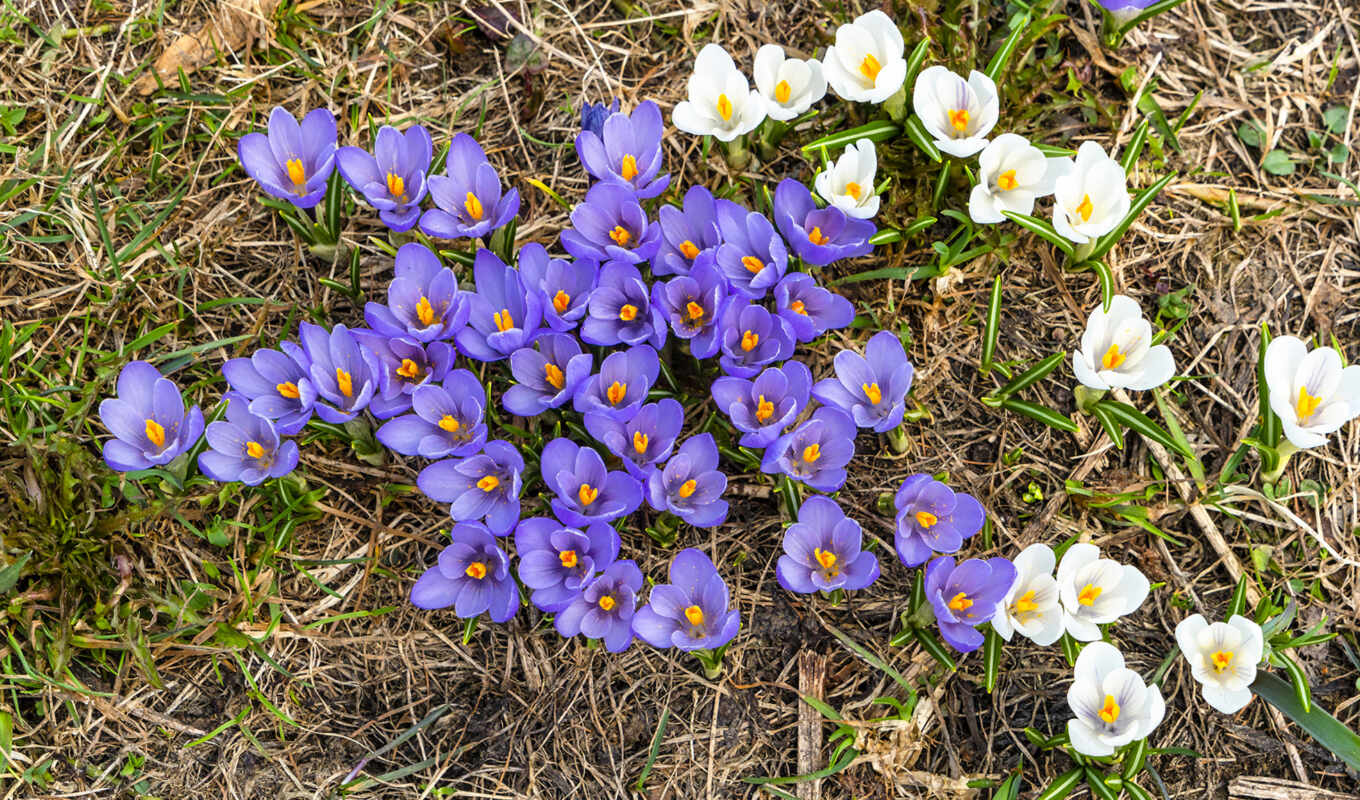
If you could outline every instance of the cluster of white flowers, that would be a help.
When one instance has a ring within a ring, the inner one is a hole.
[[[1091,642],[1101,639],[1100,625],[1113,622],[1139,608],[1149,593],[1149,581],[1136,567],[1101,558],[1097,545],[1082,543],[1071,544],[1058,564],[1053,550],[1046,544],[1039,543],[1028,546],[1014,560],[1018,576],[1010,591],[998,605],[992,624],[1005,641],[1010,641],[1017,632],[1041,646],[1053,645],[1065,631],[1078,641]]]

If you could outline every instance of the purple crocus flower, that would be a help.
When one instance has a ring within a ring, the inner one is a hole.
[[[694,527],[714,527],[725,521],[729,505],[722,497],[727,485],[727,478],[718,468],[718,450],[712,435],[705,433],[688,438],[662,469],[654,470],[647,480],[648,503],[658,511],[669,511]]]
[[[309,377],[310,361],[298,345],[288,341],[281,341],[278,350],[263,348],[256,351],[248,358],[233,358],[223,364],[222,372],[231,388],[248,400],[250,412],[273,420],[277,433],[282,436],[290,436],[299,432],[311,418],[317,395]]]
[[[470,358],[481,361],[497,361],[528,345],[538,330],[541,319],[541,305],[537,294],[527,290],[517,269],[508,266],[488,249],[477,249],[474,265],[475,294],[470,295],[468,325],[456,333],[456,342],[459,349]]]
[[[366,303],[364,317],[373,330],[388,337],[404,336],[422,342],[451,339],[467,322],[469,311],[468,295],[459,291],[456,278],[451,270],[443,265],[439,258],[424,245],[412,242],[401,246],[395,257],[395,276],[388,289],[386,305],[373,302]]]
[[[540,469],[543,480],[557,495],[549,502],[556,516],[568,525],[585,525],[596,522],[608,522],[633,512],[643,500],[639,481],[622,471],[607,471],[602,459],[593,448],[580,446],[565,438],[557,438],[547,443],[540,456]]]
[[[1112,15],[1118,24],[1122,25],[1130,21],[1153,5],[1158,0],[1099,0],[1100,5]]]
[[[619,344],[630,345],[648,344],[659,349],[665,340],[668,329],[661,309],[653,305],[648,288],[637,267],[630,263],[612,260],[601,268],[598,284],[589,299],[589,315],[581,325],[580,337],[588,343],[607,346]]]
[[[450,239],[480,237],[507,224],[519,210],[520,200],[518,191],[513,188],[503,194],[501,182],[496,169],[489,163],[481,146],[467,133],[458,133],[452,138],[446,161],[446,176],[433,175],[428,178],[429,193],[437,208],[426,210],[420,220],[420,229],[430,236]]]
[[[411,395],[413,413],[398,416],[382,425],[376,432],[376,438],[386,447],[404,455],[438,459],[449,456],[464,457],[478,453],[486,440],[487,428],[483,421],[486,398],[484,389],[473,373],[464,368],[448,373],[441,384],[428,384],[417,387]]]
[[[961,546],[963,541],[977,533],[985,522],[985,512],[981,504],[969,494],[953,492],[950,487],[927,474],[916,474],[905,479],[895,495],[896,521],[895,546],[899,559],[908,567],[918,566],[926,562],[933,553],[954,554]]]
[[[659,107],[651,100],[642,103],[629,114],[611,113],[597,132],[583,129],[575,141],[578,157],[588,173],[598,180],[620,184],[631,190],[638,199],[654,198],[670,184],[670,175],[656,176],[664,161],[661,142],[664,125]]]
[[[587,312],[588,304],[599,277],[599,266],[596,262],[587,260],[568,261],[549,257],[545,248],[538,243],[529,243],[520,248],[518,262],[521,278],[527,290],[537,295],[542,312],[543,322],[554,331],[564,332],[574,329]]]
[[[452,605],[456,615],[462,618],[473,618],[488,610],[492,622],[505,623],[517,613],[520,602],[518,589],[509,569],[509,559],[485,526],[477,523],[464,522],[452,526],[451,543],[440,552],[436,565],[428,569],[412,587],[410,598],[413,605],[425,609],[441,609]]]
[[[728,279],[733,290],[757,299],[763,297],[785,274],[788,258],[787,249],[770,222],[764,215],[750,211],[730,201],[720,200],[717,204],[717,222],[724,243],[716,251],[717,266]]]
[[[622,351],[617,351],[603,358],[599,373],[589,377],[575,396],[573,406],[577,412],[603,414],[614,419],[626,421],[634,416],[646,398],[659,373],[659,359],[654,349],[645,344]]]
[[[450,371],[455,354],[452,346],[446,342],[436,341],[423,345],[417,341],[403,337],[390,338],[372,331],[356,330],[352,333],[362,346],[372,352],[382,367],[382,378],[379,389],[367,408],[377,419],[388,419],[411,409],[412,396],[418,387],[443,380]]]
[[[297,466],[299,455],[297,444],[289,439],[281,441],[273,423],[268,419],[251,412],[243,397],[234,400],[229,396],[224,421],[215,421],[206,426],[205,437],[210,449],[199,454],[198,463],[201,472],[217,482],[240,482],[248,486],[256,486],[268,478],[277,478],[289,473]]]
[[[403,233],[413,227],[421,216],[420,206],[427,190],[426,176],[432,159],[432,142],[429,132],[421,125],[414,125],[404,133],[391,126],[383,126],[378,130],[373,155],[358,147],[348,146],[339,149],[336,159],[338,168],[345,179],[373,207],[378,210],[380,219],[392,230]]]
[[[820,380],[813,386],[812,396],[822,403],[839,408],[851,415],[857,425],[882,433],[897,427],[902,421],[905,411],[905,397],[911,386],[914,370],[897,335],[889,331],[880,331],[868,341],[864,357],[850,350],[840,351],[833,360],[837,378]]]
[[[739,444],[744,447],[764,448],[777,439],[784,429],[793,422],[807,405],[812,381],[809,369],[799,361],[788,361],[781,367],[768,367],[753,380],[727,376],[721,377],[712,382],[711,393],[718,407],[725,410],[734,427],[743,432]]]
[[[845,468],[854,454],[855,424],[848,415],[833,406],[816,409],[811,418],[791,432],[776,439],[765,451],[761,467],[762,471],[769,474],[782,473],[815,489],[825,492],[837,491],[844,483],[847,475]]]
[[[321,326],[303,322],[298,329],[303,349],[310,362],[309,377],[320,399],[315,406],[316,413],[327,422],[338,424],[348,421],[366,408],[380,388],[383,372],[382,364],[369,349],[361,345],[351,331],[342,324],[337,324],[329,333]]]
[[[658,212],[658,223],[662,236],[657,255],[652,258],[651,264],[653,275],[687,275],[702,253],[715,253],[722,240],[717,221],[716,200],[708,189],[700,185],[694,185],[685,194],[682,208],[669,205],[662,205]]]
[[[728,293],[727,279],[714,267],[712,252],[702,254],[698,257],[688,275],[680,275],[663,284],[659,282],[652,286],[653,307],[660,309],[669,320],[672,329],[679,338],[690,340],[691,354],[700,359],[711,357],[718,352],[719,314]]]
[[[631,625],[637,606],[637,596],[645,581],[634,560],[615,561],[586,584],[567,606],[554,616],[554,626],[563,637],[570,637],[579,633],[594,639],[601,639],[609,652],[622,652],[628,648],[633,638]]]
[[[614,562],[618,554],[621,539],[615,529],[606,523],[593,523],[584,531],[565,526],[555,519],[539,517],[523,520],[516,527],[514,538],[519,561],[517,570],[521,581],[533,591],[531,600],[535,606],[548,613],[560,612],[567,607],[596,573]]]
[[[336,119],[328,109],[320,108],[309,111],[300,124],[284,109],[277,106],[270,112],[267,133],[251,133],[241,137],[238,143],[238,156],[243,168],[269,195],[289,202],[299,208],[314,208],[326,194],[328,180],[335,166],[337,135]]]
[[[788,324],[797,342],[811,341],[829,330],[844,328],[852,322],[854,317],[854,306],[845,298],[819,286],[813,277],[805,273],[789,273],[774,288],[775,304],[778,316]]]
[[[959,652],[969,652],[980,648],[985,637],[975,627],[992,619],[998,604],[1008,593],[1017,576],[1016,567],[1005,558],[969,559],[957,564],[953,556],[940,556],[927,563],[924,578],[925,594],[934,611],[939,629],[944,640]]]
[[[123,367],[117,380],[117,397],[103,400],[99,408],[100,419],[115,437],[104,443],[103,457],[110,468],[124,472],[146,469],[168,463],[194,446],[204,432],[204,420],[201,409],[196,405],[189,408],[186,415],[184,402],[178,387],[147,361],[132,361]]]
[[[519,519],[520,507],[521,473],[525,464],[516,447],[502,440],[492,440],[484,445],[482,453],[459,459],[446,459],[427,466],[418,475],[417,484],[422,493],[434,501],[450,503],[450,516],[458,522],[485,519],[487,528],[498,536],[507,535]]]
[[[620,102],[619,98],[614,98],[610,104],[600,103],[596,104],[583,102],[581,108],[581,130],[593,132],[597,135],[602,134],[604,122],[611,114],[616,113],[620,110]]]
[[[663,461],[670,455],[684,422],[684,409],[675,399],[665,398],[658,402],[646,404],[629,421],[620,421],[598,413],[585,415],[584,421],[587,431],[613,454],[621,459],[628,473],[640,480],[645,480],[658,462]]]
[[[521,348],[510,355],[511,370],[517,382],[503,393],[502,403],[506,410],[517,416],[530,417],[538,415],[548,408],[557,408],[570,401],[590,376],[594,356],[583,351],[575,337],[565,334],[541,334],[535,341],[533,348]]]
[[[644,211],[629,188],[614,183],[597,183],[588,190],[584,202],[577,205],[570,214],[573,228],[564,230],[560,234],[561,245],[574,257],[604,262],[616,260],[634,264],[649,260],[658,250],[661,238],[660,227],[650,224]]]
[[[793,336],[786,322],[760,306],[750,304],[744,297],[738,295],[728,299],[719,319],[720,366],[726,374],[739,377],[750,377],[759,373],[763,367],[790,357],[794,350]]]
[[[676,647],[687,652],[703,649],[716,649],[728,643],[737,633],[740,622],[739,610],[731,608],[729,590],[710,558],[697,548],[687,548],[676,554],[669,568],[669,583],[653,586],[648,604],[636,612],[632,625],[635,635],[657,648]]]
[[[880,570],[877,558],[873,553],[862,550],[862,533],[860,524],[846,515],[835,501],[823,496],[813,496],[804,501],[798,512],[798,520],[786,530],[783,540],[784,554],[777,561],[777,578],[780,585],[788,591],[807,594],[815,591],[830,592],[836,589],[853,590],[865,588],[879,578]]]
[[[849,218],[841,209],[834,206],[818,209],[810,191],[803,183],[789,177],[779,183],[774,194],[773,217],[781,234],[797,256],[810,265],[825,266],[839,260],[868,255],[873,247],[869,240],[876,232],[875,224],[866,219]]]

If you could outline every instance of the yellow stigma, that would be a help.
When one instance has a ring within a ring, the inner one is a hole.
[[[609,233],[610,238],[617,244],[622,247],[626,247],[631,240],[632,236],[631,233],[620,225],[616,225]]]
[[[619,315],[620,320],[627,322],[630,322],[636,319],[638,311],[637,306],[630,304],[625,304],[620,308]]]
[[[678,494],[682,499],[690,497],[695,491],[697,487],[697,483],[695,479],[689,479],[680,486],[678,490]]]
[[[603,595],[598,601],[598,605],[600,609],[607,612],[612,610],[616,605],[616,601],[612,595]]]
[[[639,454],[644,454],[649,444],[649,436],[641,431],[636,431],[633,436],[633,446],[635,451]]]
[[[427,297],[423,296],[418,301],[416,305],[416,315],[421,324],[425,326],[429,326],[433,324],[435,319],[435,313],[433,308]]]
[[[1093,584],[1088,583],[1085,587],[1082,588],[1078,595],[1078,603],[1085,606],[1093,606],[1095,602],[1103,592],[1102,588]]]
[[[625,398],[626,394],[627,384],[615,381],[608,387],[606,394],[607,398],[612,405],[617,405]]]
[[[544,364],[545,380],[556,389],[561,390],[564,386],[564,374],[562,369],[555,364],[548,362]]]
[[[845,193],[852,197],[854,200],[859,201],[863,189],[858,183],[851,181],[846,184],[845,189]]]
[[[399,367],[395,370],[396,374],[411,380],[417,379],[421,376],[422,372],[419,365],[411,359],[407,358],[403,358]]]
[[[461,427],[461,423],[451,415],[445,414],[439,421],[438,426],[443,430],[450,433],[456,433]]]
[[[485,475],[476,482],[477,487],[483,491],[488,493],[496,489],[500,483],[498,478],[493,475]]]
[[[483,218],[485,211],[481,202],[472,191],[468,191],[465,196],[464,207],[467,214],[472,220],[477,221]]]
[[[698,320],[704,316],[704,308],[696,302],[692,301],[688,301],[686,308],[687,312],[691,320]]]
[[[878,405],[882,400],[882,393],[880,388],[876,382],[866,384],[862,384],[862,388],[867,398],[872,405]]]
[[[731,120],[733,113],[733,106],[727,95],[724,93],[719,95],[716,105],[716,109],[721,117],[725,122]]]
[[[807,463],[812,463],[817,461],[821,456],[819,443],[813,443],[804,448],[801,455],[803,461]]]
[[[1232,665],[1234,654],[1232,651],[1216,651],[1211,656],[1211,660],[1215,671],[1221,673],[1227,669]]]
[[[951,109],[948,113],[951,125],[957,132],[962,133],[966,131],[970,121],[970,113],[965,109]]]
[[[759,345],[759,334],[747,329],[743,334],[741,342],[741,347],[744,351],[749,352]]]
[[[700,249],[690,240],[685,240],[680,244],[678,248],[687,260],[693,260],[700,253]]]
[[[575,568],[579,562],[577,554],[574,550],[566,550],[559,553],[559,559],[562,567],[569,569]]]
[[[634,156],[630,154],[625,154],[622,159],[620,173],[621,177],[626,181],[632,181],[639,173],[636,160]]]
[[[808,312],[806,310],[805,303],[801,300],[794,300],[790,305],[790,309],[799,315],[808,316]]]
[[[775,86],[774,97],[779,104],[784,104],[788,102],[791,96],[791,87],[786,80],[782,80]]]
[[[1106,352],[1102,357],[1101,362],[1102,366],[1106,369],[1115,369],[1122,365],[1126,360],[1126,355],[1120,352],[1119,348],[1117,343],[1112,343]]]
[[[829,237],[825,236],[819,227],[814,226],[814,227],[808,234],[809,241],[813,244],[819,246],[824,245],[829,241]]]
[[[859,67],[861,74],[871,83],[875,81],[882,68],[882,63],[872,54],[866,54],[863,59]]]
[[[406,199],[404,180],[401,176],[389,171],[386,177],[386,184],[390,195],[400,202],[404,203]]]
[[[481,562],[471,562],[465,569],[465,574],[477,580],[481,580],[485,578],[487,571],[485,564]]]
[[[554,310],[559,314],[564,313],[569,307],[571,300],[571,296],[561,289],[554,296],[552,302]]]
[[[1012,613],[1017,615],[1029,613],[1036,611],[1039,607],[1035,601],[1036,590],[1029,590],[1016,599],[1012,607]]]
[[[827,570],[831,570],[837,564],[837,557],[833,552],[819,548],[814,548],[814,557],[821,566]]]
[[[276,384],[276,389],[280,396],[290,399],[298,399],[300,395],[299,389],[294,382],[290,381]]]
[[[1092,215],[1094,208],[1089,194],[1085,194],[1076,211],[1083,222],[1088,222]]]
[[[691,605],[684,610],[685,618],[694,626],[700,626],[704,624],[705,617],[702,609],[697,605]]]
[[[928,530],[938,523],[938,517],[930,512],[924,511],[917,511],[914,516],[918,525],[924,529]]]
[[[351,374],[338,366],[335,370],[337,384],[340,392],[346,397],[353,397],[353,384]]]
[[[758,422],[763,422],[771,417],[775,410],[773,403],[767,400],[763,394],[758,396],[755,413],[755,417]]]
[[[948,608],[954,611],[966,611],[974,605],[974,601],[969,598],[965,592],[959,592],[953,598],[948,601]]]
[[[509,309],[504,309],[493,314],[493,321],[496,326],[498,331],[503,332],[509,330],[515,326]]]
[[[302,188],[306,182],[306,172],[301,160],[297,156],[287,160],[286,165],[288,175],[296,188]]]
[[[248,456],[255,459],[259,459],[263,457],[265,453],[263,446],[259,443],[255,441],[248,441],[245,448]]]
[[[752,274],[758,274],[766,265],[757,258],[753,256],[745,256],[740,260],[744,267]]]
[[[1295,405],[1296,413],[1300,422],[1309,418],[1316,412],[1322,401],[1321,396],[1313,396],[1309,394],[1306,386],[1301,386],[1299,390],[1299,395]]]
[[[578,499],[583,506],[590,506],[597,498],[599,493],[599,489],[592,487],[586,483],[582,483],[578,490]]]
[[[1119,705],[1112,695],[1106,694],[1103,706],[1098,712],[1099,717],[1108,724],[1114,724],[1120,715],[1121,710]]]
[[[1001,174],[997,179],[997,187],[1003,191],[1010,191],[1018,187],[1018,182],[1016,178],[1016,170],[1012,169]]]

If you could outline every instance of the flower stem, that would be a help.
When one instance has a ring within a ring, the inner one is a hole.
[[[1075,245],[1073,252],[1068,262],[1068,269],[1071,271],[1081,271],[1094,250],[1096,245],[1096,239],[1090,239],[1087,242]]]
[[[1267,483],[1274,483],[1280,479],[1290,459],[1294,453],[1298,452],[1299,448],[1291,442],[1285,439],[1275,447],[1276,462],[1274,467],[1263,471],[1262,476],[1263,481]]]
[[[790,522],[796,522],[798,518],[798,512],[802,504],[801,493],[797,485],[789,476],[780,474],[777,489],[781,494]]]
[[[724,143],[727,163],[733,170],[740,170],[745,168],[751,160],[751,154],[747,148],[746,136],[739,136],[728,142]]]
[[[1084,385],[1078,384],[1073,390],[1074,395],[1076,402],[1078,408],[1085,413],[1091,413],[1091,408],[1105,396],[1105,390],[1099,390],[1090,388]]]
[[[891,450],[897,454],[904,454],[910,447],[910,442],[907,434],[906,427],[905,422],[887,433],[888,442]]]

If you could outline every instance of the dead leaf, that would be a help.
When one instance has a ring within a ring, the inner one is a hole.
[[[141,96],[149,95],[162,85],[175,79],[181,70],[187,74],[212,61],[222,52],[234,52],[245,46],[251,40],[261,24],[268,21],[281,0],[222,0],[216,15],[194,33],[181,36],[171,43],[157,59],[151,71],[140,77],[132,86]]]

